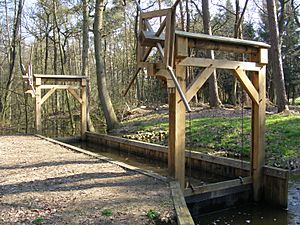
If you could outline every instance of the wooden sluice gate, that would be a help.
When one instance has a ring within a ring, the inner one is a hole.
[[[147,71],[147,75],[159,78],[166,84],[169,98],[169,139],[167,152],[162,153],[161,149],[156,153],[146,153],[152,150],[147,149],[145,155],[154,154],[161,158],[167,158],[169,175],[179,182],[189,204],[198,211],[205,208],[213,209],[217,205],[229,206],[241,201],[246,202],[253,201],[257,202],[266,201],[285,208],[287,207],[288,171],[269,167],[265,165],[265,120],[266,98],[266,66],[268,62],[268,53],[269,45],[260,42],[201,34],[176,30],[176,6],[181,0],[177,0],[171,8],[166,9],[140,13],[139,24],[139,34],[137,62],[138,68],[135,76],[132,80],[131,85],[140,70]],[[191,160],[186,160],[185,136],[186,132],[186,113],[191,111],[189,103],[199,90],[214,72],[220,70],[229,70],[239,82],[252,101],[251,128],[251,150],[249,163],[238,160],[209,156],[193,152]],[[193,187],[189,184],[186,189],[185,175],[186,175],[186,163],[190,163],[192,174],[196,170],[226,177],[228,180],[203,186]],[[227,59],[204,58],[196,54],[190,54],[196,50],[227,52],[233,54],[235,59],[243,57],[242,61]],[[187,70],[196,68],[201,72],[191,81],[187,81]],[[153,63],[153,58],[149,60],[150,51],[155,47],[160,58]],[[161,22],[155,31],[148,21],[159,17]],[[134,149],[137,147],[129,147],[130,151],[144,151]],[[120,143],[120,148],[124,148],[124,143]],[[106,141],[114,146],[110,140]]]

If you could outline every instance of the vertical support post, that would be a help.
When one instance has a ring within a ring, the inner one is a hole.
[[[166,17],[166,29],[165,36],[164,53],[164,57],[163,61],[165,65],[173,67],[174,59],[174,51],[175,33],[175,14],[172,9],[170,9]]]
[[[172,88],[169,88],[169,137],[168,160],[168,165],[169,175],[173,177],[178,181],[183,191],[185,184],[185,120],[186,110],[184,105],[179,93],[173,86]],[[176,74],[180,85],[185,94],[186,87],[185,89],[185,80],[186,68],[182,66],[176,66]]]
[[[267,66],[263,65],[260,71],[252,74],[252,82],[254,86],[257,90],[259,94],[259,105],[252,101],[252,144],[251,167],[251,174],[253,181],[253,195],[254,201],[259,201],[262,199],[263,189],[263,167],[265,163],[265,121],[266,99],[266,67]],[[258,63],[262,63],[260,59],[265,58],[261,56],[257,57],[253,55]],[[264,51],[264,55],[268,53]]]
[[[41,78],[35,78],[35,112],[36,110],[35,116],[36,114],[35,121],[35,126],[36,132],[37,134],[41,134],[41,86]]]
[[[86,79],[81,79],[81,97],[82,101],[81,106],[81,139],[84,140],[85,140],[85,133],[87,130],[87,105],[86,84]]]

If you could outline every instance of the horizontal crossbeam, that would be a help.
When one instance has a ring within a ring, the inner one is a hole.
[[[186,189],[184,192],[184,196],[187,197],[202,194],[212,192],[224,191],[226,189],[247,185],[252,183],[252,178],[250,177],[246,177],[244,178],[243,178],[231,180],[215,183],[205,185],[197,187],[194,187],[192,191],[192,189]]]
[[[80,86],[70,85],[41,85],[40,88],[43,89],[50,89],[54,88],[59,89],[78,89],[82,88]]]
[[[206,67],[210,66],[215,68],[216,69],[233,69],[233,70],[237,69],[241,69],[249,71],[260,71],[261,69],[264,65],[261,65],[255,62],[246,62],[236,61],[222,60],[212,59],[202,58],[198,58],[186,57],[186,58],[182,60],[178,65],[187,66],[202,67]]]

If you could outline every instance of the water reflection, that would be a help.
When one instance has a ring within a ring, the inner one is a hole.
[[[300,225],[300,174],[297,175],[292,175],[289,184],[289,209],[285,210],[273,207],[269,205],[265,205],[251,204],[240,207],[236,207],[200,216],[195,219],[196,224],[203,225],[245,225],[249,224],[256,225]]]

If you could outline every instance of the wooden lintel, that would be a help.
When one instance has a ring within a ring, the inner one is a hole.
[[[236,69],[235,71],[234,69],[234,74],[238,80],[239,80],[241,84],[252,100],[258,105],[260,100],[259,99],[259,94],[258,92],[246,74],[244,70],[240,69]]]
[[[72,79],[70,80],[75,79],[75,80],[78,79],[89,79],[85,76],[73,75],[57,75],[41,74],[34,74],[35,79],[36,78],[51,79]]]
[[[56,84],[52,85],[44,85],[46,84],[40,86],[41,89],[50,89],[54,88],[59,89],[80,89],[80,86],[70,85],[54,85]]]
[[[214,192],[222,190],[239,186],[251,184],[252,182],[252,178],[250,177],[246,177],[244,178],[231,180],[215,183],[205,185],[197,187],[194,187],[194,190],[190,189],[192,188],[186,189],[184,191],[184,196],[187,197],[202,194],[210,192]]]
[[[256,53],[258,52],[258,49],[254,47],[248,46],[234,45],[226,43],[218,43],[208,40],[202,41],[193,39],[189,39],[188,42],[189,49],[190,48],[194,48],[207,50],[211,50],[228,52],[249,54]]]
[[[216,69],[233,69],[233,70],[237,69],[241,69],[249,71],[260,71],[263,66],[255,62],[244,62],[238,61],[222,60],[203,58],[198,58],[186,57],[186,58],[181,61],[180,61],[179,65],[187,66],[202,67],[206,67],[210,66],[215,68]]]
[[[195,79],[187,88],[186,95],[187,101],[190,101],[194,96],[197,92],[203,85],[206,81],[211,75],[214,71],[216,69],[212,67],[208,67],[204,69],[201,74],[198,75]]]
[[[72,95],[76,100],[77,98],[77,101],[81,104],[82,104],[82,100],[79,95],[78,95],[74,89],[68,88],[70,89],[67,89]]]
[[[167,15],[171,9],[163,9],[159,10],[156,10],[148,12],[142,12],[141,14],[141,18],[144,19],[150,19],[156,17],[162,17]]]
[[[230,44],[234,46],[244,46],[251,47],[259,49],[260,48],[270,48],[270,45],[266,44],[266,43],[248,40],[247,40],[232,38],[221,36],[210,35],[206,34],[196,33],[181,31],[175,30],[176,36],[188,37],[189,39],[193,39],[198,40],[202,42],[208,41],[212,41],[216,43],[225,44]]]
[[[48,91],[42,98],[40,103],[41,105],[55,92],[56,88],[54,87]]]

